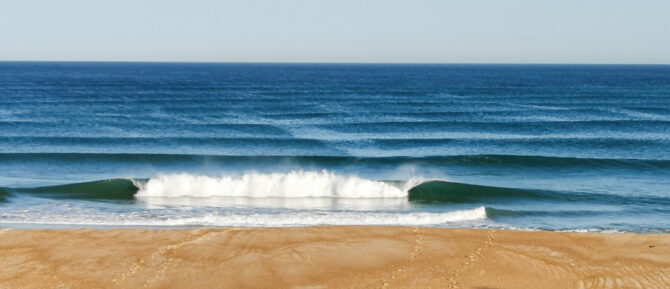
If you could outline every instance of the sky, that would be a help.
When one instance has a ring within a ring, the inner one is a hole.
[[[110,1],[88,0],[0,0],[0,60],[13,61],[154,61],[187,62],[323,62],[440,63],[609,63],[670,64],[670,0],[552,0],[405,0],[285,0],[281,1],[263,0],[120,0]]]

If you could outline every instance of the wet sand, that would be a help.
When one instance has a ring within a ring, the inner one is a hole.
[[[232,228],[168,230],[144,229],[0,230],[0,288],[463,288],[486,289],[521,288],[670,288],[670,235],[596,234],[398,227],[336,227],[277,228]]]

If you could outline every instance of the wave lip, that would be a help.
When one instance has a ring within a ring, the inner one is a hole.
[[[386,182],[365,179],[355,176],[342,176],[325,170],[320,172],[308,171],[294,171],[287,173],[271,173],[267,174],[255,173],[249,173],[238,176],[227,176],[215,177],[186,174],[176,174],[162,175],[149,179],[145,184],[138,184],[139,190],[135,196],[139,198],[150,197],[238,197],[261,198],[275,197],[280,198],[399,198],[408,196],[408,188],[402,188]],[[411,185],[412,180],[404,185]]]

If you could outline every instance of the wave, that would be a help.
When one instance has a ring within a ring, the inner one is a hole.
[[[477,185],[436,180],[438,181],[431,181],[423,182],[408,190],[409,201],[420,202],[460,203],[465,203],[512,199],[560,199],[561,195],[555,192],[524,189],[509,188],[489,186]]]
[[[160,175],[147,179],[112,179],[52,186],[25,188],[0,188],[0,202],[15,194],[24,194],[39,197],[57,199],[106,200],[126,201],[155,199],[159,198],[175,200],[167,203],[178,204],[178,199],[234,198],[261,199],[291,199],[322,198],[348,200],[399,199],[414,203],[493,204],[507,202],[540,200],[562,202],[573,201],[593,203],[611,203],[634,202],[640,204],[660,205],[669,204],[669,198],[648,196],[623,196],[617,195],[501,187],[462,183],[442,180],[426,180],[415,178],[404,181],[374,180],[352,175],[341,175],[325,170],[321,171],[293,171],[286,173],[247,173],[238,175],[210,176],[186,174],[172,174]],[[187,201],[183,204],[193,203]]]
[[[514,188],[471,184],[438,180],[422,181],[408,190],[408,201],[418,203],[467,203],[494,204],[506,202],[529,201],[572,202],[581,202],[593,204],[610,204],[633,203],[655,207],[660,206],[670,205],[670,198],[659,196],[641,196],[637,195],[631,196],[587,192],[561,191],[537,189]],[[505,215],[503,211],[491,211],[491,215]],[[514,214],[522,214],[518,211]]]
[[[157,154],[122,153],[0,153],[0,163],[7,162],[24,162],[72,163],[89,162],[168,164],[178,164],[182,163],[191,164],[241,164],[245,163],[262,164],[284,163],[308,166],[334,166],[351,164],[362,165],[400,165],[407,164],[441,166],[476,166],[499,167],[545,168],[612,168],[645,170],[654,169],[670,169],[670,160],[664,159],[659,160],[647,159],[619,159],[560,157],[524,155],[464,155],[442,156],[412,157],[366,157],[344,156],[303,156],[281,155],[251,155],[247,156],[231,155]]]
[[[324,170],[322,171],[293,171],[286,173],[247,173],[239,175],[227,175],[218,177],[187,174],[167,174],[145,179],[113,179],[61,185],[29,188],[6,188],[0,196],[5,196],[16,193],[56,199],[113,200],[126,200],[160,198],[242,198],[261,199],[265,198],[286,199],[309,198],[354,199],[368,199],[405,198],[408,202],[429,203],[475,203],[515,199],[561,199],[560,193],[543,191],[476,185],[438,180],[424,180],[416,178],[405,181],[384,181],[367,179],[352,175],[341,175]]]
[[[140,189],[135,196],[139,198],[150,197],[222,197],[279,198],[396,198],[407,197],[409,186],[416,184],[419,180],[409,180],[401,187],[397,186],[390,182],[377,181],[361,178],[357,176],[344,176],[323,170],[319,172],[309,171],[294,171],[287,173],[271,173],[267,174],[255,173],[249,173],[238,176],[227,176],[215,177],[185,174],[177,174],[163,175],[149,179],[146,183],[139,184]]]
[[[0,136],[0,143],[11,145],[43,145],[47,146],[62,145],[126,145],[130,144],[139,145],[214,145],[241,146],[285,146],[320,147],[325,146],[324,142],[318,139],[286,137],[193,137],[183,136],[161,137],[148,137],[144,136],[132,137],[117,137],[109,136],[103,137],[85,136]]]
[[[0,203],[2,203],[6,201],[8,194],[9,196],[9,191],[5,190],[7,189],[1,188],[0,189]]]
[[[377,121],[323,124],[318,127],[342,133],[402,133],[419,131],[426,132],[441,132],[445,131],[458,132],[468,132],[472,131],[498,133],[524,133],[533,132],[554,133],[558,134],[577,131],[604,131],[611,130],[621,132],[632,132],[639,131],[664,133],[670,121],[666,120],[641,120],[620,119],[616,120],[567,120],[553,121],[549,120],[541,121],[516,120],[498,121],[458,121],[446,120],[424,121]]]
[[[137,181],[126,179],[109,179],[96,181],[52,186],[48,186],[29,188],[19,188],[7,189],[11,192],[28,194],[46,198],[61,199],[78,199],[101,200],[133,200],[138,188],[136,185]]]

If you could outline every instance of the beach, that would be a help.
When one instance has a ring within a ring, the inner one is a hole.
[[[132,229],[93,229],[33,230],[1,229],[0,237],[0,288],[470,288],[485,289],[522,288],[668,288],[670,281],[670,239],[669,235],[538,232],[480,229],[456,229],[413,227],[356,226],[325,226],[319,227],[267,228]]]

